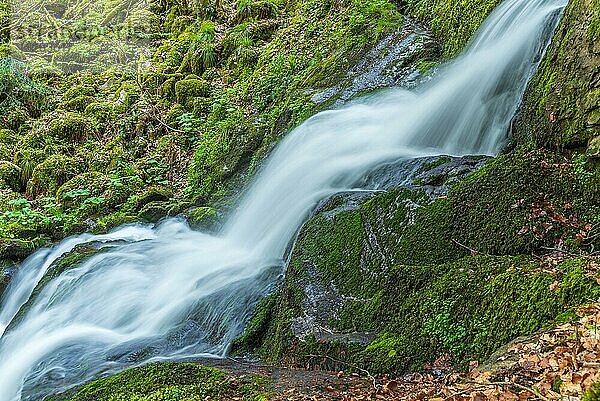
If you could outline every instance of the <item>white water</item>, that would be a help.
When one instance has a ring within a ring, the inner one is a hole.
[[[440,71],[432,81],[415,93],[394,89],[354,103],[343,109],[321,113],[300,126],[277,147],[219,236],[191,231],[183,221],[168,220],[155,229],[145,226],[128,226],[106,236],[84,235],[66,240],[52,250],[41,250],[30,258],[14,279],[1,306],[0,327],[4,333],[0,341],[0,401],[35,399],[108,371],[117,370],[149,359],[203,355],[224,355],[231,340],[239,335],[255,301],[269,291],[284,268],[286,248],[317,201],[335,192],[348,189],[369,169],[389,160],[433,154],[496,154],[503,141],[527,82],[534,69],[557,14],[568,0],[506,0],[482,27],[465,54]],[[17,321],[12,321],[52,262],[78,244],[99,241],[110,247],[49,282],[30,304],[28,312]]]

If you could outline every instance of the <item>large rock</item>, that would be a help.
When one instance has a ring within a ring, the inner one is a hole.
[[[292,253],[284,281],[280,289],[261,304],[243,336],[233,346],[235,353],[254,352],[269,362],[345,370],[348,363],[375,372],[401,372],[421,368],[443,354],[449,354],[458,365],[474,359],[484,360],[500,346],[521,335],[530,334],[590,296],[600,295],[600,286],[584,272],[588,263],[583,259],[564,261],[550,274],[528,255],[545,253],[550,246],[575,247],[572,252],[596,249],[599,244],[592,238],[581,242],[581,233],[593,216],[592,205],[600,200],[592,185],[580,182],[576,172],[566,170],[551,154],[539,152],[515,153],[491,160],[474,158],[443,158],[406,161],[381,167],[362,180],[363,187],[380,189],[339,194],[325,201],[302,229]],[[557,292],[550,286],[555,280],[562,284]]]

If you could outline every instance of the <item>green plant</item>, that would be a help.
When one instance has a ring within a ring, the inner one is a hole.
[[[25,107],[30,113],[37,115],[42,111],[45,105],[45,101],[48,90],[43,86],[33,81],[29,76],[25,64],[11,57],[4,57],[0,59],[0,113],[5,113],[10,110],[21,106]]]
[[[577,180],[584,185],[590,182],[594,178],[596,174],[592,171],[589,170],[588,165],[588,160],[585,154],[576,154],[573,158],[573,171]]]
[[[191,113],[184,113],[177,117],[176,120],[181,130],[182,130],[189,134],[194,133],[198,131],[201,125],[202,121],[196,117]]]

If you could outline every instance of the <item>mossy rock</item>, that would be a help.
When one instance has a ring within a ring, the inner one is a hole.
[[[575,253],[592,252],[600,246],[597,238],[581,239],[581,230],[600,216],[600,168],[581,154],[571,155],[571,160],[548,152],[519,149],[487,162],[482,168],[452,187],[446,197],[430,200],[420,190],[398,189],[375,195],[348,208],[342,196],[333,197],[303,227],[293,251],[285,280],[274,301],[260,307],[244,339],[235,346],[244,351],[252,350],[252,344],[260,344],[257,351],[266,361],[336,369],[344,366],[329,366],[323,358],[301,357],[305,355],[329,355],[372,371],[399,372],[417,369],[444,353],[450,353],[459,365],[474,359],[483,360],[497,348],[518,336],[528,334],[548,324],[571,307],[595,300],[600,296],[600,286],[588,275],[586,258],[567,260],[560,264],[555,275],[546,274],[526,255],[545,253],[545,248],[560,244]],[[554,280],[560,281],[560,289],[554,292],[549,287]],[[511,256],[466,256],[471,255],[515,255]],[[374,333],[378,337],[366,347]]]
[[[218,224],[220,220],[219,213],[214,209],[210,207],[196,207],[186,213],[187,219],[189,224],[192,229],[204,231],[209,231],[215,228]]]
[[[561,262],[553,275],[544,272],[529,257],[467,257],[457,261],[438,265],[418,266],[394,266],[375,280],[368,278],[375,291],[367,298],[363,292],[341,287],[345,276],[350,274],[365,278],[370,274],[363,271],[347,272],[347,266],[342,266],[338,277],[331,281],[318,265],[292,263],[283,288],[259,307],[244,336],[234,344],[234,351],[255,351],[267,361],[295,366],[327,367],[335,369],[344,368],[344,362],[373,372],[400,373],[420,369],[443,354],[452,355],[454,364],[464,367],[472,360],[483,361],[501,346],[516,338],[554,324],[557,319],[574,306],[586,303],[600,296],[600,287],[593,277],[587,277],[589,260],[577,259]],[[333,314],[325,316],[314,315],[314,290],[323,287],[339,293],[340,302]],[[327,356],[342,361],[342,365],[326,366]],[[368,345],[360,342],[367,337]],[[559,283],[556,287],[551,285],[555,280]]]
[[[113,229],[126,224],[136,223],[140,220],[139,216],[135,215],[125,212],[115,212],[103,217],[99,218],[94,227],[92,231],[96,234],[103,234],[108,232]]]
[[[209,83],[201,79],[197,78],[187,78],[177,82],[174,87],[176,100],[180,104],[185,105],[195,97],[209,97],[211,94],[211,88]]]
[[[552,248],[558,243],[576,253],[599,247],[600,243],[592,238],[584,241],[578,240],[579,231],[587,224],[594,224],[600,214],[597,206],[600,201],[600,170],[579,154],[574,154],[565,162],[565,157],[546,151],[530,151],[520,149],[490,161],[479,171],[450,191],[449,197],[452,201],[452,211],[450,217],[449,233],[455,241],[477,252],[498,255],[515,254],[527,254],[533,252],[543,252],[543,247]]]
[[[116,207],[125,203],[134,193],[142,188],[143,184],[139,179],[120,180],[112,178],[102,173],[92,171],[79,174],[68,181],[57,190],[56,195],[59,202],[67,209],[75,209],[80,208],[89,198],[98,202],[95,208],[91,208],[88,212],[94,215],[98,213],[102,214],[110,211]]]
[[[109,177],[99,172],[87,172],[76,176],[69,180],[58,189],[56,194],[58,201],[66,207],[76,207],[81,201],[81,200],[91,196],[96,197],[102,196],[106,190],[110,187],[111,181]]]
[[[267,400],[272,393],[270,389],[271,385],[268,380],[251,375],[236,380],[228,378],[225,372],[193,363],[184,363],[166,362],[147,365],[130,369],[116,375],[94,381],[79,388],[59,395],[49,397],[46,401],[84,401],[93,400],[97,401],[128,400],[144,401],[177,399],[196,400],[230,399],[250,401],[260,401]]]
[[[487,17],[502,0],[486,0],[473,2],[450,0],[432,0],[430,1],[423,1],[409,2],[405,11],[410,15],[416,15],[418,19],[429,25],[436,36],[441,39],[443,46],[443,52],[445,57],[452,57],[457,55],[468,43],[477,30]]]
[[[140,98],[139,87],[136,83],[129,81],[124,81],[121,85],[116,92],[115,95],[114,107],[117,112],[125,112],[131,108]]]
[[[0,144],[11,146],[15,145],[18,141],[19,140],[19,136],[13,130],[9,129],[0,129]]]
[[[11,110],[3,116],[6,124],[6,127],[13,130],[18,131],[21,126],[30,118],[29,113],[24,108],[18,107]]]
[[[96,88],[92,84],[86,83],[82,83],[84,84],[79,84],[72,87],[66,90],[63,95],[63,98],[67,100],[76,98],[79,96],[83,96],[94,97],[97,93]]]
[[[31,177],[36,166],[43,162],[49,156],[60,152],[60,147],[56,139],[51,137],[45,133],[43,129],[36,127],[20,139],[15,148],[16,151],[13,158],[14,163],[22,169],[22,183],[25,187],[27,182]]]
[[[15,192],[19,192],[22,190],[21,179],[22,172],[21,168],[11,162],[5,161],[0,160],[0,185],[4,184],[8,188]]]
[[[81,95],[64,101],[60,106],[63,110],[82,112],[92,103],[95,101],[96,97],[90,96]]]
[[[34,252],[37,249],[47,244],[46,239],[38,238],[31,240],[5,238],[0,238],[0,259],[15,261],[19,261],[24,259]]]
[[[136,204],[136,208],[143,208],[146,204],[157,201],[164,202],[168,201],[172,198],[174,194],[172,189],[168,187],[153,186],[145,190],[139,194]]]
[[[35,197],[42,195],[47,195],[54,196],[56,192],[61,186],[79,173],[82,167],[80,161],[70,157],[59,154],[50,156],[43,162],[36,166],[27,184],[27,195]]]
[[[163,218],[171,215],[172,205],[170,202],[164,201],[153,201],[146,204],[139,210],[138,215],[141,219],[147,222],[156,222]]]
[[[73,142],[82,142],[88,139],[94,138],[96,135],[95,121],[80,113],[76,112],[68,112],[57,115],[49,124],[48,129],[48,135],[56,138],[63,139]]]
[[[113,112],[114,112],[112,104],[109,102],[105,102],[89,101],[84,110],[84,114],[92,118],[100,124],[105,124],[109,122],[113,117]]]

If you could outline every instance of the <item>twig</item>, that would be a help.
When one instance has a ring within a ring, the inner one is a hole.
[[[368,371],[344,361],[342,361],[332,357],[324,355],[318,355],[308,354],[310,355],[306,355],[306,357],[318,358],[322,358],[331,360],[331,361],[345,365],[353,369],[355,369],[364,373],[370,378],[372,382],[375,389],[378,389],[379,386],[377,385],[376,378]]]
[[[578,257],[582,255],[580,255],[574,254],[570,252],[558,248],[548,247],[541,247],[541,249],[552,251],[564,254],[570,256],[574,257]]]
[[[490,256],[487,254],[485,254],[469,247],[459,242],[454,239],[450,240],[457,245],[465,249],[470,251],[473,255],[479,255]]]
[[[583,362],[582,365],[584,367],[600,368],[600,363],[596,362]]]

